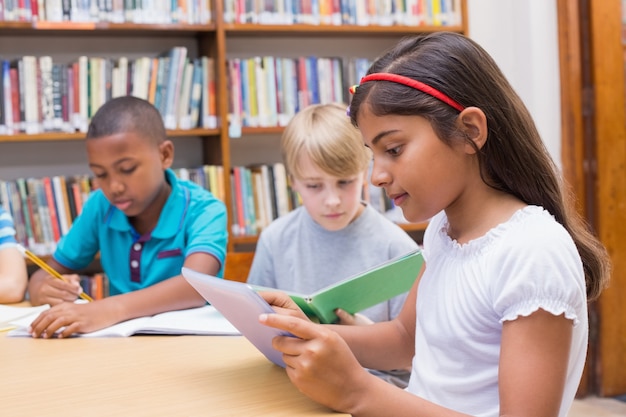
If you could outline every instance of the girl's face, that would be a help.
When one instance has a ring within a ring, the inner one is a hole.
[[[361,203],[361,199],[364,181],[364,174],[355,175],[343,178],[334,176],[326,173],[313,163],[307,155],[302,155],[299,159],[300,178],[292,178],[292,188],[299,193],[303,204],[310,216],[325,229],[331,231],[336,231],[344,228],[360,215],[364,207]]]
[[[403,116],[395,115],[377,116],[372,114],[367,107],[363,105],[358,116],[358,125],[365,143],[373,152],[374,164],[371,178],[372,184],[384,188],[387,194],[393,201],[395,205],[401,207],[407,220],[414,222],[426,221],[439,212],[455,204],[462,197],[475,173],[475,166],[468,157],[465,144],[447,145],[438,138],[428,120],[419,116]]]

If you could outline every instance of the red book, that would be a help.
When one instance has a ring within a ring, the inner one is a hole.
[[[73,95],[73,113],[70,120],[71,120],[75,129],[78,125],[76,121],[80,119],[80,90],[81,86],[79,82],[79,73],[80,75],[79,65],[78,61],[72,63],[72,79],[71,79]]]
[[[37,21],[39,20],[38,11],[38,1],[36,0],[31,0],[31,21]]]
[[[17,0],[18,14],[18,20],[21,21],[25,21],[26,19],[26,10],[25,1],[23,0]]]
[[[307,80],[307,63],[306,65],[307,57],[299,57],[297,60],[297,71],[298,93],[298,111],[302,110],[309,105],[309,88]]]
[[[241,167],[233,167],[234,180],[235,190],[235,200],[237,208],[237,221],[238,225],[239,235],[245,235],[246,215],[244,209],[244,199],[242,185],[242,181],[244,181],[241,170]]]
[[[20,117],[20,94],[19,87],[18,68],[11,68],[9,72],[10,76],[11,90],[11,95],[13,118],[13,124],[16,133],[21,130],[20,126],[21,122]]]
[[[83,201],[82,200],[82,194],[80,189],[80,185],[76,182],[72,183],[71,189],[74,197],[74,199],[77,216],[81,214]]]
[[[104,298],[104,289],[103,276],[100,272],[93,275],[91,282],[91,295],[94,300],[100,300]]]
[[[208,116],[217,116],[217,97],[215,73],[215,60],[209,57],[207,66],[208,70],[208,77],[207,85],[208,91],[206,92],[207,96],[208,104]]]
[[[54,241],[57,243],[61,236],[60,228],[57,211],[57,207],[50,177],[44,177],[42,180],[49,212],[53,235]]]

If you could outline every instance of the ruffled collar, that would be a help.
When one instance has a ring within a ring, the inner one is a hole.
[[[510,230],[517,227],[525,222],[528,218],[539,215],[550,215],[546,210],[539,206],[529,205],[518,210],[506,221],[497,225],[491,229],[484,235],[480,237],[463,244],[459,244],[456,239],[451,238],[448,234],[449,225],[447,217],[444,213],[440,222],[440,225],[437,231],[438,238],[449,255],[462,256],[474,256],[482,253],[498,241],[505,234]]]

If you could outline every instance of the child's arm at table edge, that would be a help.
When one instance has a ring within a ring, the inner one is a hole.
[[[105,308],[115,317],[115,321],[119,322],[139,317],[148,316],[168,311],[178,310],[202,306],[206,303],[203,297],[179,274],[149,287],[135,291],[105,298],[96,302],[101,304]],[[188,256],[184,263],[185,267],[211,275],[216,275],[220,269],[221,265],[217,258],[207,253],[197,252]]]

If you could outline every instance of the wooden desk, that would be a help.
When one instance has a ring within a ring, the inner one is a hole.
[[[0,333],[0,414],[4,416],[190,416],[271,416],[276,417],[346,415],[335,413],[305,397],[292,385],[283,369],[271,363],[241,336],[136,336],[125,338],[42,340],[26,338],[10,338]]]

